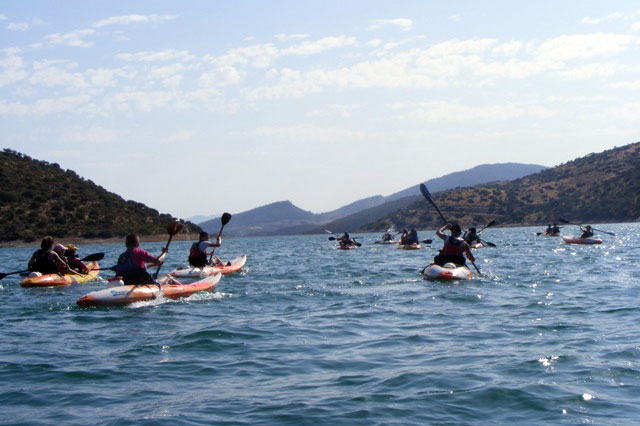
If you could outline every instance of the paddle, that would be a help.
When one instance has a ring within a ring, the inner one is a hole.
[[[226,224],[231,220],[232,216],[230,213],[225,212],[221,217],[221,227],[217,236],[216,241],[221,235],[223,229]],[[210,264],[214,255],[215,250],[214,246],[209,259],[209,264]]]
[[[432,239],[427,239],[420,241],[425,244],[431,244],[433,242]]]
[[[81,260],[81,261],[88,262],[92,262],[102,260],[104,257],[104,253],[96,253],[89,255],[82,259]],[[30,272],[30,268],[26,270],[17,271],[6,273],[0,273],[0,280],[2,280],[7,276],[21,273]]]
[[[565,219],[561,218],[559,218],[559,221],[564,223],[578,226],[583,226],[580,224],[573,223]],[[592,227],[593,230],[607,234],[613,236],[615,236],[615,234],[610,232],[598,229]]]
[[[167,231],[169,235],[169,238],[165,247],[163,253],[168,251],[168,248],[174,235],[181,231],[183,227],[182,223],[178,221],[175,221],[167,226]],[[156,272],[152,278],[157,279],[162,263],[157,266]]]
[[[428,190],[424,184],[420,184],[420,190],[425,199],[431,204],[433,205],[433,206],[439,214],[445,224],[449,223],[443,215],[433,200]],[[482,274],[479,269],[474,262],[470,260],[470,261],[480,276]]]

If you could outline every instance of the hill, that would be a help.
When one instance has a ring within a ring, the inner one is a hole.
[[[447,218],[459,222],[464,226],[482,225],[495,218],[501,225],[544,224],[556,221],[562,216],[576,222],[586,223],[635,221],[640,219],[640,142],[596,154],[592,154],[514,181],[447,190],[434,195],[434,199]],[[441,224],[441,220],[432,207],[422,199],[402,209],[364,226],[362,230],[381,231],[393,224],[397,226],[410,226],[418,229],[433,228]]]
[[[240,236],[257,235],[268,235],[278,229],[285,228],[312,223],[317,223],[317,215],[311,212],[305,211],[295,206],[289,201],[280,201],[263,206],[238,214],[234,214],[233,218],[225,228],[225,233],[228,235]],[[217,232],[220,226],[220,218],[214,218],[214,219],[200,223],[201,228],[210,233]]]
[[[288,201],[277,202],[236,215],[224,231],[229,235],[239,236],[258,235],[284,235],[314,233],[322,233],[324,227],[343,230],[357,230],[362,226],[375,221],[399,209],[411,205],[411,195],[417,200],[419,196],[418,184],[386,197],[378,195],[359,200],[329,212],[316,214],[302,210]],[[426,184],[438,191],[464,185],[474,185],[487,182],[509,180],[537,172],[547,167],[538,165],[511,163],[489,164],[477,166],[471,169],[453,173],[427,181]],[[212,232],[218,229],[220,222],[219,217],[199,224],[202,228]]]
[[[33,241],[47,235],[58,237],[108,238],[125,235],[131,231],[142,235],[165,234],[167,224],[176,219],[167,214],[161,214],[156,210],[134,201],[126,201],[119,196],[104,189],[90,180],[83,179],[71,170],[62,170],[59,165],[37,160],[9,149],[4,149],[0,154],[0,241],[13,241],[18,240]],[[187,222],[184,232],[199,232],[197,225]]]

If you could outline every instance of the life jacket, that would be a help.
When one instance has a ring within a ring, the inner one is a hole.
[[[136,268],[131,257],[133,250],[127,250],[119,256],[117,264],[115,270],[116,275],[122,276],[122,275],[140,268]]]
[[[207,264],[207,258],[206,253],[201,251],[199,248],[199,242],[195,242],[197,243],[193,243],[190,249],[188,260],[191,265],[199,267],[203,266]]]
[[[445,240],[443,248],[440,252],[441,255],[448,256],[458,256],[462,255],[465,251],[466,247],[463,240],[449,236]]]
[[[32,271],[39,272],[43,274],[54,274],[58,272],[57,264],[54,259],[52,254],[48,251],[43,251],[42,249],[38,249],[36,253],[36,259],[31,267]]]

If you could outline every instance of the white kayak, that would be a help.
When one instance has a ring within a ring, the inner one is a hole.
[[[424,279],[436,281],[470,280],[473,276],[472,272],[465,266],[458,266],[453,263],[446,263],[443,267],[435,264],[431,264],[424,268],[422,272]]]
[[[84,307],[101,306],[122,306],[137,302],[148,301],[163,297],[170,299],[176,299],[193,295],[193,294],[205,291],[210,292],[214,290],[223,275],[219,273],[190,284],[182,284],[174,280],[170,279],[167,284],[129,285],[117,285],[101,290],[92,292],[80,298],[76,303],[80,306]]]
[[[240,271],[246,263],[247,259],[247,255],[242,255],[242,256],[234,259],[224,265],[216,266],[207,266],[202,268],[196,267],[185,267],[173,270],[169,275],[178,278],[199,278],[209,276],[218,273],[225,275],[231,274]]]

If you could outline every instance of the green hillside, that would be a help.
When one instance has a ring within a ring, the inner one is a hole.
[[[47,235],[58,237],[106,238],[121,236],[134,232],[145,235],[166,233],[166,227],[174,218],[134,201],[127,201],[90,181],[82,178],[72,171],[60,169],[59,165],[33,159],[15,151],[5,149],[0,154],[0,241],[10,241],[19,240],[32,241]],[[199,228],[188,221],[183,232],[199,232]]]
[[[624,222],[640,220],[640,143],[635,143],[577,159],[553,168],[509,182],[455,189],[434,194],[434,199],[447,218],[459,222],[464,226],[481,225],[494,219],[503,225],[526,225],[545,224],[556,221],[562,216],[570,220],[585,223],[610,222]],[[441,220],[433,208],[423,199],[403,209],[363,227],[362,230],[381,231],[392,225],[425,229],[441,225]]]

